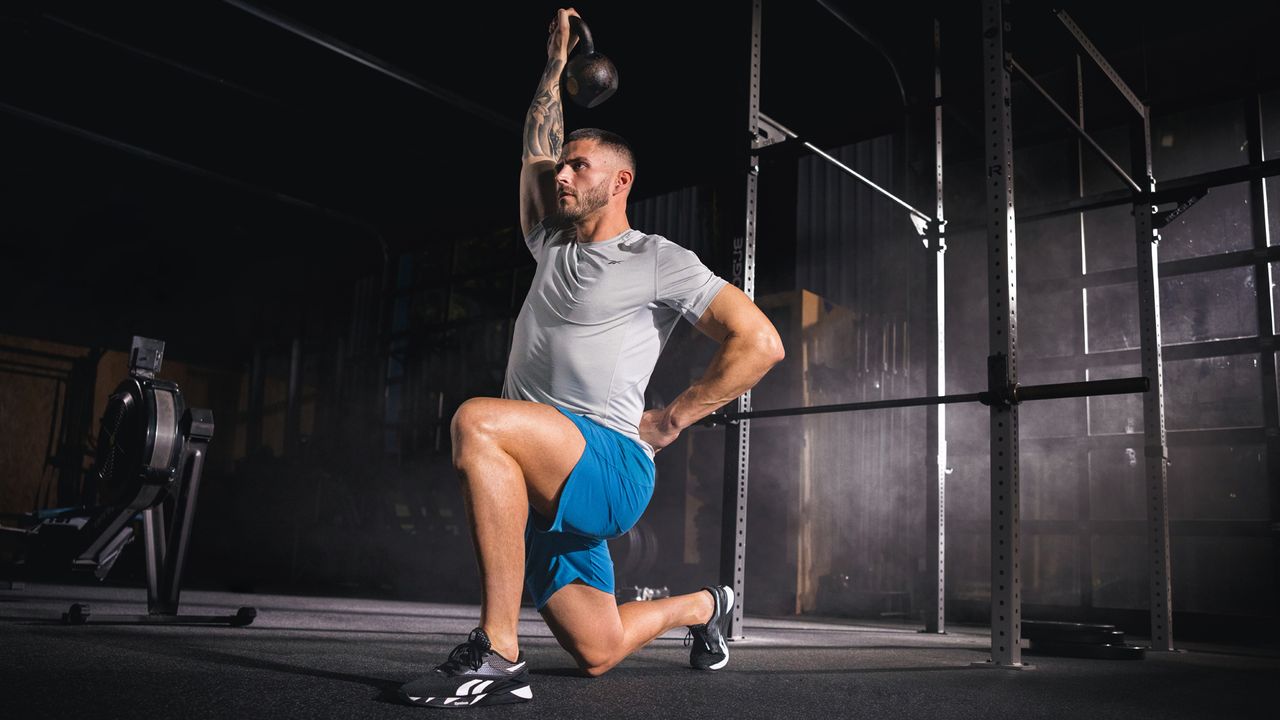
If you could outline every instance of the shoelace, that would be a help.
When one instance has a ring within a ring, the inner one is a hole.
[[[483,663],[486,650],[479,644],[470,640],[457,646],[451,652],[446,662],[437,667],[438,670],[454,673],[461,670],[465,666],[477,671]]]
[[[683,646],[688,647],[691,645],[694,639],[694,630],[699,629],[704,636],[701,640],[708,651],[712,651],[712,648],[709,642],[705,638],[706,624],[694,626],[687,626],[687,631],[683,641]]]

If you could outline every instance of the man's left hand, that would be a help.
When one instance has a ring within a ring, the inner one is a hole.
[[[640,438],[651,446],[656,453],[670,444],[680,435],[680,429],[673,424],[667,408],[646,410],[642,416],[638,430]]]

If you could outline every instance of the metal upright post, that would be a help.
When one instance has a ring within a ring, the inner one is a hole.
[[[1011,103],[1010,59],[1006,57],[1002,0],[983,0],[984,104],[987,170],[989,348],[988,389],[992,396],[990,418],[991,478],[991,667],[1021,668],[1020,633],[1021,626],[1018,407],[1013,402],[1002,402],[1017,379],[1016,250]]]
[[[1277,396],[1277,377],[1276,346],[1273,340],[1275,329],[1272,289],[1274,280],[1270,264],[1267,259],[1271,242],[1266,178],[1258,177],[1250,182],[1250,202],[1253,245],[1257,260],[1254,264],[1254,270],[1259,336],[1265,338],[1259,357],[1262,385],[1262,404],[1265,426],[1266,448],[1264,467],[1266,475],[1269,479],[1270,519],[1272,528],[1275,587],[1280,587],[1280,533],[1274,530],[1280,530],[1280,403]],[[1248,98],[1245,105],[1249,164],[1256,166],[1265,161],[1261,100],[1261,96],[1255,93]]]
[[[930,405],[927,411],[927,450],[931,465],[930,477],[926,484],[926,563],[927,573],[936,590],[926,602],[925,633],[945,633],[945,494],[947,455],[945,404]],[[946,394],[945,364],[945,255],[946,247],[944,235],[943,168],[940,32],[939,21],[934,19],[934,92],[936,215],[937,222],[928,235],[928,249],[934,252],[933,274],[935,294],[931,320],[935,337],[927,378],[927,396],[941,396]]]
[[[1130,146],[1132,178],[1121,171],[1117,164],[1109,160],[1109,164],[1126,179],[1135,191],[1133,214],[1135,225],[1142,369],[1151,386],[1144,396],[1145,473],[1150,599],[1151,650],[1172,650],[1170,557],[1167,482],[1168,449],[1164,415],[1163,369],[1161,339],[1158,261],[1159,234],[1154,223],[1155,208],[1152,195],[1155,191],[1150,136],[1150,108],[1134,93],[1064,9],[1054,13],[1082,48],[1094,61],[1139,116],[1131,123]]]
[[[1092,502],[1090,484],[1087,477],[1077,485],[1076,497],[1079,526],[1076,545],[1080,606],[1087,614],[1093,606],[1093,557]],[[1084,140],[1077,137],[1075,145],[1074,162],[1076,198],[1085,198],[1084,165]],[[1080,261],[1075,274],[1082,283],[1088,271],[1085,213],[1081,211],[1076,215],[1080,241]],[[1085,128],[1085,115],[1082,59],[1078,53],[1075,57],[1076,75],[1077,123],[1081,128]],[[1080,352],[1087,353],[1088,323],[1087,298],[1082,290],[1080,299],[1082,312],[1078,329],[1084,339]],[[1077,451],[1077,458],[1082,467],[1088,467],[1088,445],[1084,444]],[[1088,414],[1088,405],[1086,400],[1086,418]]]
[[[1151,390],[1144,394],[1145,471],[1150,599],[1151,650],[1172,650],[1170,554],[1167,485],[1168,448],[1165,423],[1158,259],[1159,232],[1153,226],[1154,207],[1148,195],[1137,197],[1133,211],[1136,239],[1142,374],[1151,380]],[[1152,174],[1149,107],[1143,105],[1141,117],[1132,124],[1131,142],[1132,172],[1141,179],[1146,193],[1155,192],[1155,181]]]
[[[745,600],[745,557],[750,420],[739,420],[726,425],[720,568],[721,582],[732,587],[736,598],[725,636],[731,640],[741,639]],[[753,152],[749,158],[747,171],[745,227],[742,236],[734,236],[733,281],[750,298],[754,298],[756,208],[759,159]],[[760,41],[762,0],[754,0],[752,4],[748,127],[749,133],[748,142],[755,139],[760,129]],[[751,394],[749,390],[735,402],[736,412],[750,412]]]

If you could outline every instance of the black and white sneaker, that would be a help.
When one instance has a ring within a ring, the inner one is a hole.
[[[694,669],[705,670],[719,670],[727,664],[729,653],[727,643],[723,635],[723,626],[729,616],[734,603],[734,592],[729,586],[704,587],[703,589],[713,594],[715,605],[712,616],[705,624],[689,626],[689,635],[686,639],[686,643],[692,640],[690,664]]]
[[[478,627],[469,633],[468,641],[457,646],[450,654],[448,660],[423,677],[400,686],[398,693],[401,699],[409,704],[422,706],[452,708],[524,702],[532,700],[532,692],[528,682],[527,665],[522,655],[513,663],[492,650],[490,641],[483,629]]]

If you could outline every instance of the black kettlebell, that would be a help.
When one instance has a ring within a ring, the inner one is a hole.
[[[586,24],[577,15],[569,18],[571,31],[579,38],[579,50],[568,62],[564,71],[565,77],[563,87],[576,104],[589,108],[595,107],[611,97],[618,87],[618,73],[612,62],[605,56],[595,51],[591,34]]]

